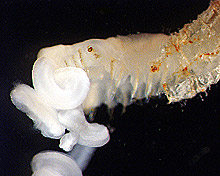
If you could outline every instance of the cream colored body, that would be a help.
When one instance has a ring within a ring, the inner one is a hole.
[[[165,93],[170,102],[178,101],[195,96],[199,92],[204,91],[212,84],[216,83],[219,79],[219,48],[220,44],[219,40],[220,28],[219,1],[213,1],[208,9],[199,16],[197,20],[190,24],[186,24],[180,31],[169,36],[162,34],[142,34],[112,37],[107,39],[92,39],[69,46],[60,45],[42,49],[38,54],[38,58],[41,57],[51,58],[56,61],[58,67],[80,67],[86,71],[91,81],[90,91],[84,103],[84,109],[87,113],[92,109],[98,106],[102,103],[107,104],[110,108],[114,107],[117,103],[122,103],[125,107],[133,98],[138,99],[151,96],[156,96],[162,93]]]
[[[132,98],[141,99],[150,96],[155,96],[162,92],[161,87],[156,89],[155,88],[161,79],[161,72],[156,73],[152,72],[151,66],[158,61],[161,56],[161,52],[169,40],[169,36],[162,34],[138,34],[136,35],[112,37],[105,40],[92,39],[87,41],[69,46],[60,45],[49,48],[42,49],[38,54],[38,58],[42,57],[53,58],[56,62],[58,67],[71,67],[73,66],[83,68],[87,73],[90,79],[91,83],[89,94],[84,102],[84,110],[87,112],[103,103],[107,104],[110,108],[115,106],[117,103],[121,103],[125,106],[129,103]]]
[[[170,102],[175,102],[184,99],[191,98],[200,92],[204,92],[210,85],[219,82],[220,76],[220,0],[211,1],[210,7],[204,12],[194,21],[190,24],[186,24],[180,31],[169,36],[162,34],[141,34],[125,36],[119,36],[106,39],[93,39],[89,40],[69,46],[60,45],[42,49],[38,54],[38,58],[34,65],[32,73],[33,83],[33,88],[24,84],[17,85],[11,93],[11,97],[12,101],[17,108],[26,113],[45,137],[56,139],[60,139],[60,147],[67,151],[71,151],[74,145],[78,144],[91,147],[99,147],[105,145],[109,140],[109,133],[107,128],[96,123],[87,123],[84,112],[88,113],[102,103],[107,104],[110,109],[118,103],[122,103],[125,107],[129,104],[133,98],[138,99],[146,98],[164,93]],[[68,161],[69,158],[58,153],[47,152],[34,157],[32,164],[33,171],[44,174],[49,172],[52,168],[70,170],[71,173],[81,175],[81,171],[74,161]],[[62,161],[67,161],[76,166],[72,169],[65,166],[57,167]],[[51,160],[54,160],[55,165],[51,165]]]

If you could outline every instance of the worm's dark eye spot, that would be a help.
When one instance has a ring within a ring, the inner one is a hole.
[[[94,49],[90,46],[89,48],[88,46],[88,52],[92,52],[93,50]]]

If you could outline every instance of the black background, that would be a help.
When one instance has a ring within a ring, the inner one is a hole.
[[[117,35],[125,35],[139,32],[144,33],[155,33],[162,32],[167,34],[176,31],[184,25],[194,19],[209,6],[209,0],[172,0],[168,1],[162,0],[102,0],[98,1],[92,0],[68,0],[64,1],[52,0],[5,0],[0,0],[0,7],[0,78],[0,89],[1,93],[0,104],[0,175],[19,175],[26,176],[31,175],[30,161],[35,154],[44,150],[55,150],[62,151],[58,148],[59,140],[45,139],[33,126],[32,121],[14,107],[10,101],[9,94],[15,83],[21,82],[31,85],[31,70],[38,51],[42,47],[60,44],[71,44],[91,38],[104,38]],[[111,135],[111,141],[103,147],[97,150],[89,166],[84,175],[108,176],[145,175],[149,176],[180,175],[216,176],[220,174],[220,114],[219,110],[220,100],[220,89],[218,84],[213,86],[207,91],[208,97],[203,93],[190,100],[167,105],[167,101],[163,96],[157,100],[151,99],[149,103],[142,105],[130,105],[124,115],[120,114],[121,106],[117,107],[114,113],[114,119],[110,121],[105,107],[100,108],[97,113],[96,120],[105,124],[109,123],[116,129]]]

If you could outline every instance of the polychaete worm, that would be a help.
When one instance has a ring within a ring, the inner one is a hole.
[[[176,102],[194,97],[197,93],[206,91],[209,86],[218,82],[219,78],[220,61],[219,57],[220,45],[219,35],[220,31],[220,16],[219,12],[220,4],[220,0],[211,1],[209,8],[201,14],[191,24],[185,24],[181,30],[170,35],[160,34],[138,34],[123,36],[112,37],[105,39],[93,39],[72,45],[67,46],[59,45],[42,49],[38,54],[38,58],[42,57],[51,58],[61,67],[78,67],[84,69],[90,78],[91,84],[89,93],[83,105],[86,113],[99,106],[103,103],[110,108],[116,107],[117,103],[121,103],[125,107],[132,102],[132,99],[139,99],[148,98],[152,96],[157,96],[164,93],[170,102]]]
[[[60,148],[66,151],[73,151],[72,157],[63,154],[59,152],[44,152],[36,155],[32,161],[32,169],[34,173],[43,174],[54,172],[59,173],[64,170],[71,175],[81,176],[83,171],[87,166],[90,159],[94,151],[94,147],[99,147],[104,145],[109,141],[110,137],[108,129],[103,125],[87,122],[84,113],[93,113],[95,108],[105,103],[109,108],[114,108],[119,102],[125,107],[135,100],[157,96],[161,94],[165,94],[169,102],[176,102],[194,97],[198,93],[205,92],[207,88],[219,81],[220,73],[220,0],[212,0],[208,9],[198,16],[197,20],[185,25],[181,30],[170,35],[160,34],[136,34],[125,36],[118,36],[105,39],[93,39],[71,45],[60,45],[44,48],[39,51],[36,62],[34,64],[32,73],[33,85],[34,88],[24,84],[17,85],[11,92],[11,99],[17,108],[23,111],[32,119],[35,124],[36,128],[40,130],[43,136],[56,139],[60,139]],[[79,144],[73,149],[76,144]]]

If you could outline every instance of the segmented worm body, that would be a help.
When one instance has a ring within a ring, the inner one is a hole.
[[[220,61],[219,57],[220,45],[219,35],[220,31],[220,15],[219,13],[220,5],[219,1],[212,1],[208,9],[198,16],[198,19],[189,24],[187,24],[177,33],[171,34],[170,36],[162,34],[138,34],[134,35],[113,37],[106,39],[92,39],[69,46],[60,45],[42,49],[38,54],[38,58],[45,57],[54,59],[58,67],[78,67],[84,69],[87,73],[91,82],[90,90],[88,95],[84,102],[84,111],[87,113],[92,109],[103,103],[108,105],[109,109],[113,107],[119,102],[125,106],[129,104],[132,99],[139,99],[165,94],[170,102],[176,102],[184,99],[191,98],[200,92],[204,92],[210,85],[218,82],[220,71]]]
[[[34,88],[24,84],[17,85],[11,93],[11,98],[16,107],[26,113],[33,121],[37,127],[45,137],[60,139],[60,147],[67,151],[71,151],[76,144],[92,147],[99,147],[105,145],[109,140],[109,134],[108,130],[105,126],[94,123],[87,123],[83,112],[87,113],[104,103],[111,109],[120,103],[125,107],[132,102],[133,99],[141,99],[165,94],[170,102],[175,102],[194,97],[197,93],[206,91],[209,86],[218,82],[220,77],[220,0],[215,0],[210,3],[209,8],[200,15],[191,23],[185,25],[178,33],[174,33],[169,36],[162,34],[140,34],[125,36],[120,36],[103,39],[93,39],[72,45],[59,45],[41,49],[37,57],[38,58],[34,65],[32,75]],[[64,170],[71,174],[82,175],[81,170],[87,165],[92,152],[95,148],[89,148],[84,150],[75,148],[74,155],[82,151],[87,151],[87,156],[79,157],[77,163],[69,157],[57,152],[47,152],[36,155],[32,162],[32,168],[36,175],[54,173],[58,174]],[[71,166],[64,163],[72,163]]]

